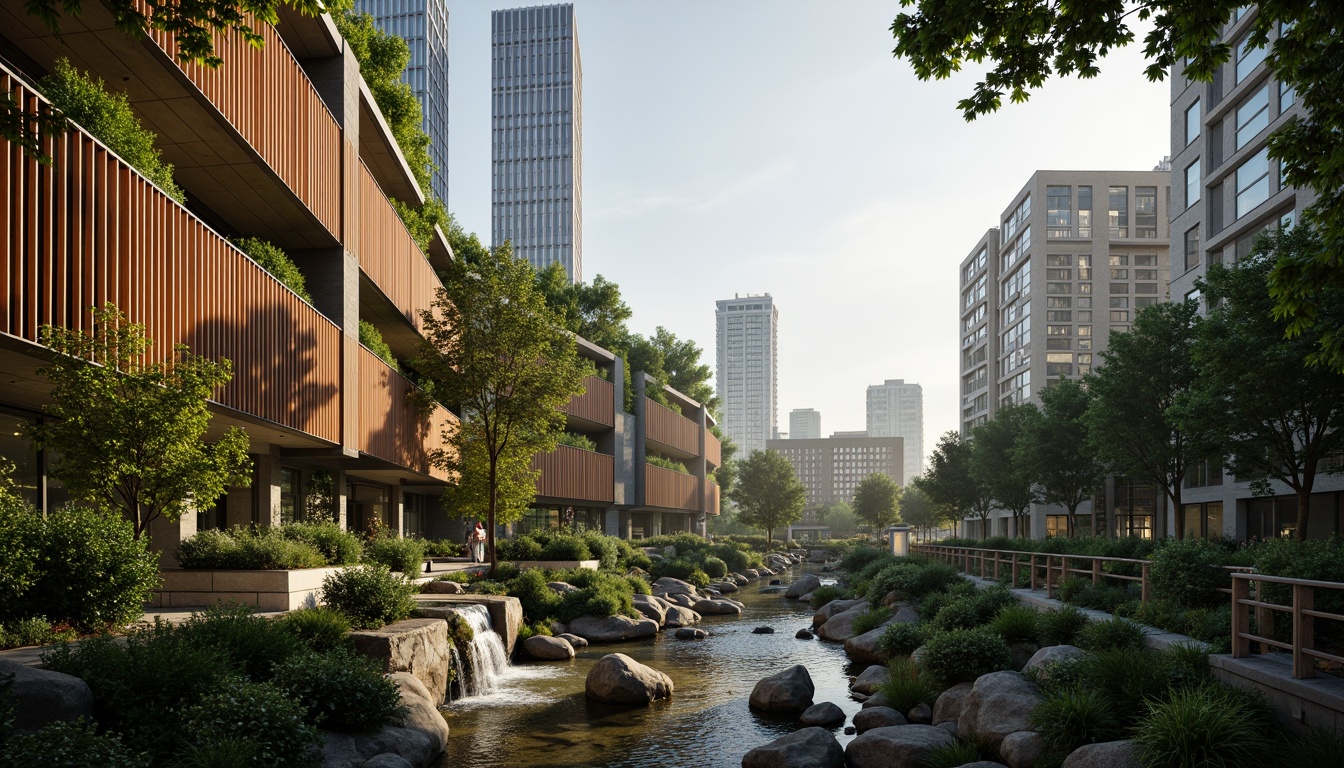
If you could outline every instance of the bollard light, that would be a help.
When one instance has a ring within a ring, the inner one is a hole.
[[[887,530],[890,544],[890,552],[893,556],[902,557],[909,555],[910,549],[910,534],[911,528],[907,525],[902,524],[890,526]]]

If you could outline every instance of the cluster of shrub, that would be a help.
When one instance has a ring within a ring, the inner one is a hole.
[[[429,547],[424,540],[399,537],[384,528],[369,538],[350,532],[333,522],[296,522],[277,527],[238,527],[226,530],[204,530],[185,540],[178,546],[177,555],[180,566],[187,569],[223,570],[285,570],[371,563],[384,565],[393,570],[408,574],[420,574]]]
[[[0,750],[13,765],[46,765],[57,755],[76,757],[84,764],[120,768],[235,766],[314,768],[320,764],[321,729],[342,732],[369,731],[400,720],[404,712],[397,688],[373,661],[354,652],[348,645],[349,622],[338,612],[321,608],[297,611],[275,620],[254,615],[249,606],[219,605],[177,627],[161,622],[117,640],[107,636],[87,638],[76,646],[63,645],[43,656],[46,667],[85,679],[94,695],[95,721],[52,725],[32,734],[19,734],[6,727],[13,704],[6,690],[0,690]]]

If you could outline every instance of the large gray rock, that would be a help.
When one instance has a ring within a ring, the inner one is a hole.
[[[665,627],[672,628],[684,627],[699,623],[702,619],[701,615],[691,608],[678,605],[672,605],[668,607],[665,616]]]
[[[835,615],[818,628],[817,635],[823,639],[839,642],[844,641],[854,636],[853,622],[860,616],[866,613],[869,609],[868,601],[863,601],[846,610]]]
[[[862,708],[865,709],[874,707],[891,706],[891,703],[884,694],[879,691],[870,696],[862,702]]]
[[[893,609],[892,617],[886,623],[918,623],[920,619],[917,609],[909,602],[899,601],[888,605]]]
[[[526,638],[523,644],[523,650],[531,658],[543,660],[567,660],[575,657],[575,648],[567,640],[557,637],[538,635]]]
[[[91,691],[85,680],[63,673],[35,668],[9,661],[0,660],[0,678],[14,675],[11,691],[16,728],[26,731],[36,731],[49,724],[83,718],[92,720],[94,716],[94,703]]]
[[[821,727],[809,727],[791,733],[767,744],[748,751],[742,760],[742,768],[843,768],[845,764],[845,752],[830,731]]]
[[[633,602],[635,608],[645,617],[655,621],[661,626],[665,624],[667,617],[666,603],[656,597],[645,595],[635,595]]]
[[[1048,667],[1052,664],[1079,657],[1085,654],[1083,650],[1071,645],[1055,645],[1041,648],[1035,652],[1020,670],[1024,674],[1036,669],[1036,677],[1043,682],[1048,681],[1049,677]]]
[[[799,718],[804,725],[828,727],[841,724],[847,719],[843,710],[832,702],[821,702],[808,707]]]
[[[610,643],[655,636],[659,628],[656,621],[646,618],[635,620],[622,615],[605,617],[593,616],[583,616],[575,619],[568,624],[569,633],[580,636],[592,643]]]
[[[708,633],[704,630],[691,627],[683,627],[676,630],[675,637],[682,640],[700,640],[708,637]]]
[[[874,694],[879,687],[889,679],[890,675],[888,668],[882,665],[872,665],[863,670],[857,677],[851,686],[851,690],[864,694]]]
[[[668,594],[664,599],[668,602],[676,606],[687,608],[693,608],[694,604],[698,602],[698,598],[686,593],[675,593],[673,594]]]
[[[1062,768],[1140,768],[1139,750],[1131,740],[1116,741],[1085,745],[1072,752],[1063,763]]]
[[[399,755],[391,753],[385,753],[376,756],[364,762],[359,768],[416,768],[408,761]]]
[[[1005,738],[1013,732],[1031,730],[1030,715],[1043,699],[1039,688],[1018,672],[1005,671],[987,674],[977,679],[965,700],[958,722],[958,733],[963,738],[972,739],[986,748],[997,751]]]
[[[907,725],[907,719],[899,712],[892,708],[883,706],[863,709],[853,717],[853,724],[859,734],[875,728]]]
[[[579,588],[566,582],[557,581],[547,583],[547,587],[561,595],[579,591]]]
[[[853,662],[866,663],[885,664],[889,659],[889,655],[880,648],[879,641],[887,629],[887,623],[868,632],[851,637],[844,642],[845,653]]]
[[[926,724],[932,724],[932,708],[926,703],[921,702],[904,714],[910,723]]]
[[[711,589],[714,589],[718,591],[722,594],[727,594],[739,591],[739,586],[735,581],[723,580],[724,581],[714,582],[709,585]]]
[[[834,600],[820,607],[813,615],[813,627],[821,626],[834,616],[866,601],[859,599],[853,599],[849,600]]]
[[[446,748],[449,729],[442,715],[430,698],[431,693],[415,676],[402,672],[388,676],[398,687],[406,713],[401,726],[385,726],[373,732],[351,734],[323,732],[322,758],[324,768],[363,768],[368,765],[387,767],[402,766],[393,758],[399,758],[414,768],[428,768]]]
[[[703,599],[694,604],[693,611],[706,615],[734,615],[741,614],[743,609],[740,604],[724,599]]]
[[[446,621],[438,618],[420,618],[396,622],[379,629],[352,631],[350,637],[356,650],[380,663],[385,673],[408,672],[422,682],[435,705],[443,703],[448,689],[450,672],[450,650]]]
[[[875,728],[859,735],[847,747],[845,751],[847,768],[916,768],[934,749],[954,742],[953,736],[943,729],[924,725],[905,725]]]
[[[664,673],[640,663],[624,654],[617,653],[604,656],[590,669],[585,682],[585,692],[588,698],[604,703],[645,706],[658,699],[670,697],[674,688],[672,680]]]
[[[1010,734],[1003,739],[999,752],[1003,760],[1011,768],[1034,768],[1039,760],[1043,749],[1043,743],[1038,733],[1027,731],[1018,731]]]
[[[813,592],[821,586],[820,578],[812,574],[806,574],[793,582],[785,593],[786,599],[799,599],[802,595]]]
[[[935,701],[932,718],[934,725],[949,722],[955,723],[959,721],[966,697],[971,693],[973,683],[960,683],[944,691]]]
[[[685,581],[666,576],[658,578],[652,585],[652,594],[662,597],[683,594],[694,597],[698,595],[697,588]]]
[[[562,639],[569,643],[574,650],[577,650],[588,647],[589,643],[586,639],[567,632],[563,632],[555,635],[555,637]]]
[[[815,687],[806,667],[797,664],[788,669],[760,680],[754,687],[749,699],[749,707],[770,712],[802,712],[812,705]]]
[[[442,581],[431,581],[424,585],[423,592],[433,594],[463,594],[465,591],[461,584],[451,581],[444,580]]]

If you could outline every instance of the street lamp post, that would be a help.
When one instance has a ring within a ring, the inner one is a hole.
[[[910,537],[911,531],[910,526],[903,524],[890,526],[887,531],[890,542],[890,552],[893,556],[902,557],[909,555],[910,549]]]

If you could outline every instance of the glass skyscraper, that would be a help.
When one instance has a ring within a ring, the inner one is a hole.
[[[582,71],[573,5],[567,4],[495,11],[492,15],[492,112],[493,116],[492,147],[493,172],[492,243],[511,242],[515,255],[526,259],[538,270],[560,262],[574,282],[582,282],[582,146],[581,113]]]

